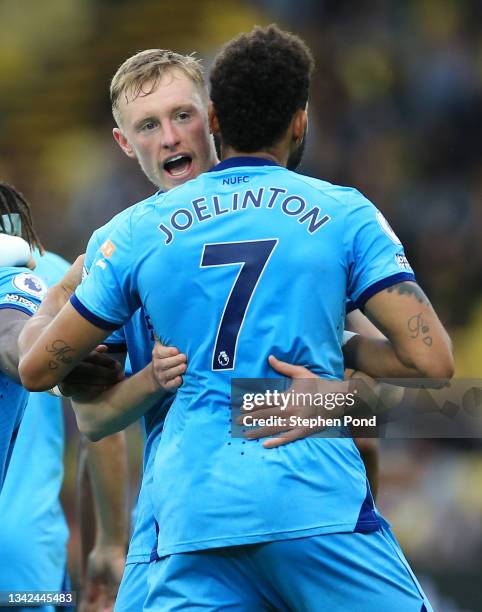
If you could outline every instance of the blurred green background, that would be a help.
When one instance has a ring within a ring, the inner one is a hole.
[[[71,260],[83,250],[92,231],[122,209],[154,191],[135,163],[123,156],[111,138],[112,121],[108,96],[108,82],[120,63],[138,50],[160,46],[182,52],[197,51],[207,69],[220,45],[239,32],[274,21],[306,38],[318,62],[310,102],[310,129],[302,172],[336,183],[357,186],[385,213],[401,238],[419,280],[451,332],[455,346],[457,376],[481,377],[482,339],[482,3],[478,0],[186,0],[179,2],[144,0],[0,0],[0,178],[14,184],[32,203],[36,225],[46,247]],[[380,504],[432,597],[436,611],[482,610],[482,455],[479,440],[388,442],[382,444]],[[74,573],[78,546],[73,491],[77,444],[74,424],[69,414],[65,500],[73,535],[71,545]],[[140,460],[140,438],[133,432],[132,456],[133,474]]]

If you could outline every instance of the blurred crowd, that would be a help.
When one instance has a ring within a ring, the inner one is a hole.
[[[125,58],[141,48],[171,47],[180,52],[197,51],[207,66],[220,45],[238,32],[273,21],[300,34],[312,47],[317,63],[310,104],[310,123],[303,172],[339,184],[357,187],[383,211],[402,240],[419,281],[454,335],[458,374],[479,377],[482,358],[482,32],[482,3],[477,0],[227,0],[186,0],[178,5],[150,0],[127,1],[55,0],[41,6],[32,1],[20,20],[16,0],[5,0],[0,7],[0,130],[0,176],[18,186],[32,201],[37,224],[45,245],[70,259],[83,250],[92,231],[122,209],[154,191],[136,166],[124,157],[112,141],[108,78]],[[381,507],[393,522],[401,541],[413,558],[429,571],[469,563],[474,572],[480,571],[482,547],[482,455],[478,444],[462,442],[455,447],[433,443],[391,443],[383,445]]]

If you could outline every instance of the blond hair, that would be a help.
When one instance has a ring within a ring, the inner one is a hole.
[[[110,86],[110,96],[113,116],[117,123],[120,124],[119,100],[123,94],[126,102],[131,101],[142,95],[147,95],[155,90],[161,77],[169,70],[176,69],[180,70],[196,84],[207,101],[207,91],[200,61],[193,54],[183,55],[168,50],[156,49],[140,51],[126,60],[118,69],[112,79]],[[148,91],[144,90],[144,85],[150,81],[150,87]]]

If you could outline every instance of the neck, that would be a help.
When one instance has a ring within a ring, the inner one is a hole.
[[[229,146],[223,147],[222,156],[223,160],[235,157],[255,157],[269,160],[281,166],[286,167],[288,156],[288,152],[281,151],[276,147],[268,149],[264,149],[249,153],[237,150]]]

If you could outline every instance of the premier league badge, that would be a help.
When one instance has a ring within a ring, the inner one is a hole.
[[[39,299],[43,298],[47,291],[47,287],[43,281],[39,278],[32,274],[28,273],[20,273],[13,278],[13,285],[18,289],[23,292],[35,297]]]

